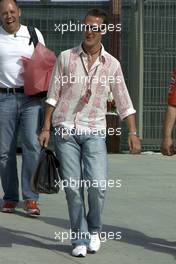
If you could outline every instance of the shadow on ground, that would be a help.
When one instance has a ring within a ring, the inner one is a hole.
[[[129,229],[117,226],[104,225],[102,231],[107,233],[112,232],[115,234],[120,231],[123,237],[119,240],[115,237],[114,241],[116,241],[119,243],[126,243],[137,246],[145,248],[145,249],[172,255],[176,260],[176,241],[170,242],[164,239],[160,238],[156,238],[148,236],[143,233],[136,230]],[[36,234],[22,231],[16,229],[12,229],[0,227],[0,247],[12,247],[12,244],[17,244],[26,246],[30,246],[50,250],[56,250],[62,252],[70,253],[70,246],[61,244],[60,242],[48,237],[41,236]],[[56,227],[61,228],[68,230],[69,228],[69,221],[65,219],[60,218],[44,217],[36,218],[36,221],[40,221]],[[21,217],[26,218],[25,214],[19,211],[15,213]],[[46,243],[39,241],[44,239]],[[52,243],[56,242],[56,244]]]

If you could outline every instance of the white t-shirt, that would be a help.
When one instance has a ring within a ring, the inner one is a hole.
[[[34,46],[32,42],[30,46],[29,44],[30,38],[29,30],[28,32],[27,26],[21,25],[19,30],[18,31],[14,37],[14,34],[10,34],[3,29],[1,25],[0,28],[0,87],[3,88],[13,88],[20,87],[24,85],[23,76],[22,78],[23,66],[22,60],[21,58],[22,56],[30,58],[32,55],[34,50]],[[44,44],[44,40],[42,35],[40,31],[39,30],[35,28],[40,43]]]

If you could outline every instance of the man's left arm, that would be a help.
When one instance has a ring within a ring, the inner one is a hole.
[[[135,118],[135,114],[136,112],[134,108],[130,97],[126,86],[121,67],[120,63],[118,62],[116,66],[116,70],[114,74],[114,82],[110,84],[111,90],[113,94],[114,98],[121,120],[125,120],[127,123],[128,128],[129,132],[128,141],[130,152],[130,153],[135,154],[137,154],[141,152],[141,144],[139,139],[137,136],[136,123]]]

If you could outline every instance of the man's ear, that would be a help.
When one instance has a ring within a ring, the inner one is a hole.
[[[22,12],[20,8],[19,9],[19,17],[21,17]]]

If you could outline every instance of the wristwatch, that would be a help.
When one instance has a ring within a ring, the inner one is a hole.
[[[137,132],[133,131],[135,132],[129,132],[128,134],[129,136],[133,135],[137,136]]]

